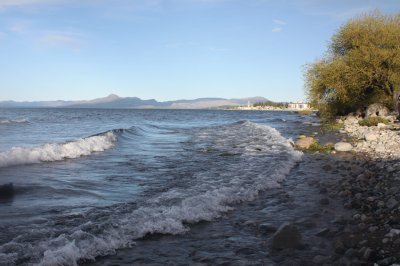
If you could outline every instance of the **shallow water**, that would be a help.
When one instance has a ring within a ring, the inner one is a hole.
[[[312,124],[317,122],[315,118],[281,112],[189,110],[102,110],[72,109],[2,109],[0,115],[0,131],[0,184],[12,182],[15,188],[15,197],[0,200],[0,264],[25,264],[38,263],[44,265],[66,264],[71,265],[114,253],[119,250],[142,243],[142,238],[154,233],[179,235],[176,243],[181,243],[178,238],[191,232],[201,232],[200,222],[208,221],[216,225],[225,215],[231,215],[245,203],[259,200],[260,193],[273,193],[281,188],[282,181],[294,178],[290,174],[302,159],[302,154],[293,149],[288,139],[306,131],[314,130]],[[270,200],[272,206],[275,199],[271,195]],[[180,244],[176,244],[175,248],[182,248]],[[152,245],[150,241],[143,245]]]

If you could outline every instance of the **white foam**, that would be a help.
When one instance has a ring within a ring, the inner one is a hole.
[[[28,123],[29,121],[28,119],[24,118],[20,118],[18,119],[0,119],[0,124],[5,124],[20,123]]]
[[[78,158],[79,157],[89,155],[94,152],[100,152],[111,148],[116,140],[115,135],[111,132],[107,132],[106,134],[88,137],[65,143],[51,143],[36,147],[30,148],[18,147],[14,147],[9,150],[0,153],[0,167],[3,167],[15,165],[28,164],[44,162],[59,161],[66,159]]]

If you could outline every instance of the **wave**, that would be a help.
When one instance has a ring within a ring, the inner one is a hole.
[[[95,152],[99,152],[112,148],[116,140],[116,135],[111,131],[110,131],[105,133],[64,143],[50,143],[40,146],[31,148],[19,147],[14,147],[9,150],[0,153],[0,167],[14,166],[17,165],[30,164],[44,162],[60,161],[66,159],[71,159],[89,155]]]
[[[133,207],[128,204],[114,205],[105,210],[101,209],[95,210],[85,213],[79,223],[61,233],[57,232],[52,226],[46,226],[46,236],[53,235],[58,236],[50,239],[43,239],[35,243],[17,242],[20,237],[0,247],[0,261],[17,261],[20,257],[29,256],[41,265],[78,265],[79,261],[86,260],[93,260],[98,256],[113,254],[117,249],[134,246],[134,240],[153,233],[172,234],[180,234],[189,230],[188,224],[203,221],[210,221],[234,209],[234,205],[241,202],[254,200],[260,191],[281,186],[280,182],[288,176],[291,170],[301,158],[302,153],[294,150],[290,144],[290,140],[286,139],[274,128],[253,123],[246,121],[233,124],[197,130],[187,144],[192,146],[192,152],[183,154],[179,161],[187,167],[194,167],[190,176],[176,176],[181,185],[172,187],[166,191],[146,199]],[[43,228],[37,230],[39,234],[43,234]],[[228,153],[235,156],[221,156]],[[34,234],[35,230],[31,230],[28,234]]]
[[[23,123],[29,123],[29,120],[25,118],[21,118],[17,119],[0,119],[0,124],[8,124]]]

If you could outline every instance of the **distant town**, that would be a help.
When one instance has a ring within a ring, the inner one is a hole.
[[[249,102],[245,105],[238,106],[234,107],[230,107],[229,109],[236,110],[265,110],[286,111],[297,111],[312,110],[309,103],[299,101],[297,102],[282,102],[280,103],[268,101],[269,102],[260,102],[252,104]]]

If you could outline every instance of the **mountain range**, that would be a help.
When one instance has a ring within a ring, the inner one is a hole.
[[[230,107],[250,104],[258,102],[268,102],[269,100],[263,97],[255,97],[234,99],[214,98],[201,98],[190,100],[181,100],[160,102],[154,99],[145,100],[135,97],[120,97],[114,94],[110,94],[109,96],[103,98],[99,98],[91,100],[71,101],[64,101],[60,100],[54,101],[37,101],[27,102],[5,101],[0,101],[0,108],[37,108],[41,107],[64,108],[107,108],[138,109],[146,108],[151,109],[161,108],[168,109],[204,109]]]

